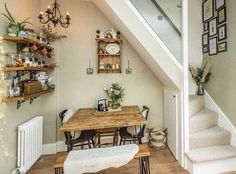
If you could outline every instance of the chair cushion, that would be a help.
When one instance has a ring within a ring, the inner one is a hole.
[[[66,113],[65,111],[64,117],[62,123],[64,124],[65,123],[73,116],[74,112],[72,109],[67,109]]]
[[[64,117],[62,123],[64,124],[65,123],[73,116],[74,112],[73,110],[69,108],[69,110],[68,108],[64,115]],[[80,136],[81,132],[79,131],[75,131],[77,132],[71,132],[72,136],[72,137],[77,138]]]

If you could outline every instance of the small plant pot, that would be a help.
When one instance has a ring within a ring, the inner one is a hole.
[[[16,36],[14,37],[18,36],[19,28],[18,26],[10,24],[8,27],[8,35],[11,36]]]
[[[204,85],[202,84],[198,84],[197,95],[200,95],[201,96],[205,94],[204,89]]]

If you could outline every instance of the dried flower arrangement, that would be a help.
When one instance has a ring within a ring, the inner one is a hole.
[[[189,66],[189,70],[191,73],[193,79],[198,86],[198,93],[196,94],[200,95],[203,95],[204,93],[204,85],[209,81],[211,74],[212,76],[211,69],[211,65],[208,60],[204,59],[206,60],[203,60],[203,63],[199,66],[195,66],[190,64]]]

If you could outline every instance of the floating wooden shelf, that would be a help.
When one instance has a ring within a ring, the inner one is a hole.
[[[54,67],[3,67],[2,70],[6,72],[17,71],[50,71],[54,70]]]
[[[49,46],[45,44],[43,44],[39,42],[35,41],[31,39],[21,37],[7,36],[2,36],[1,35],[0,40],[4,40],[19,44],[23,44],[27,45],[34,44],[41,49],[45,48],[48,52],[49,50],[49,52],[54,50],[54,48]]]
[[[42,91],[38,93],[27,95],[20,96],[16,97],[10,97],[2,98],[2,102],[9,103],[9,102],[13,102],[24,101],[36,98],[44,94],[50,93],[54,92],[54,89],[47,89],[49,90]]]
[[[98,56],[120,56],[122,54],[98,54]]]
[[[98,73],[121,73],[121,70],[113,69],[98,69]]]
[[[114,42],[122,42],[122,39],[111,39],[107,38],[103,39],[99,38],[96,38],[96,41],[101,42],[99,41],[111,43]]]

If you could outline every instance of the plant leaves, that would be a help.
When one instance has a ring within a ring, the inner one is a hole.
[[[3,13],[1,14],[3,15],[11,22],[16,22],[10,18],[10,17]]]
[[[5,2],[5,9],[8,15],[11,20],[9,21],[15,21],[15,20],[12,16],[8,9],[7,10],[7,6]]]

